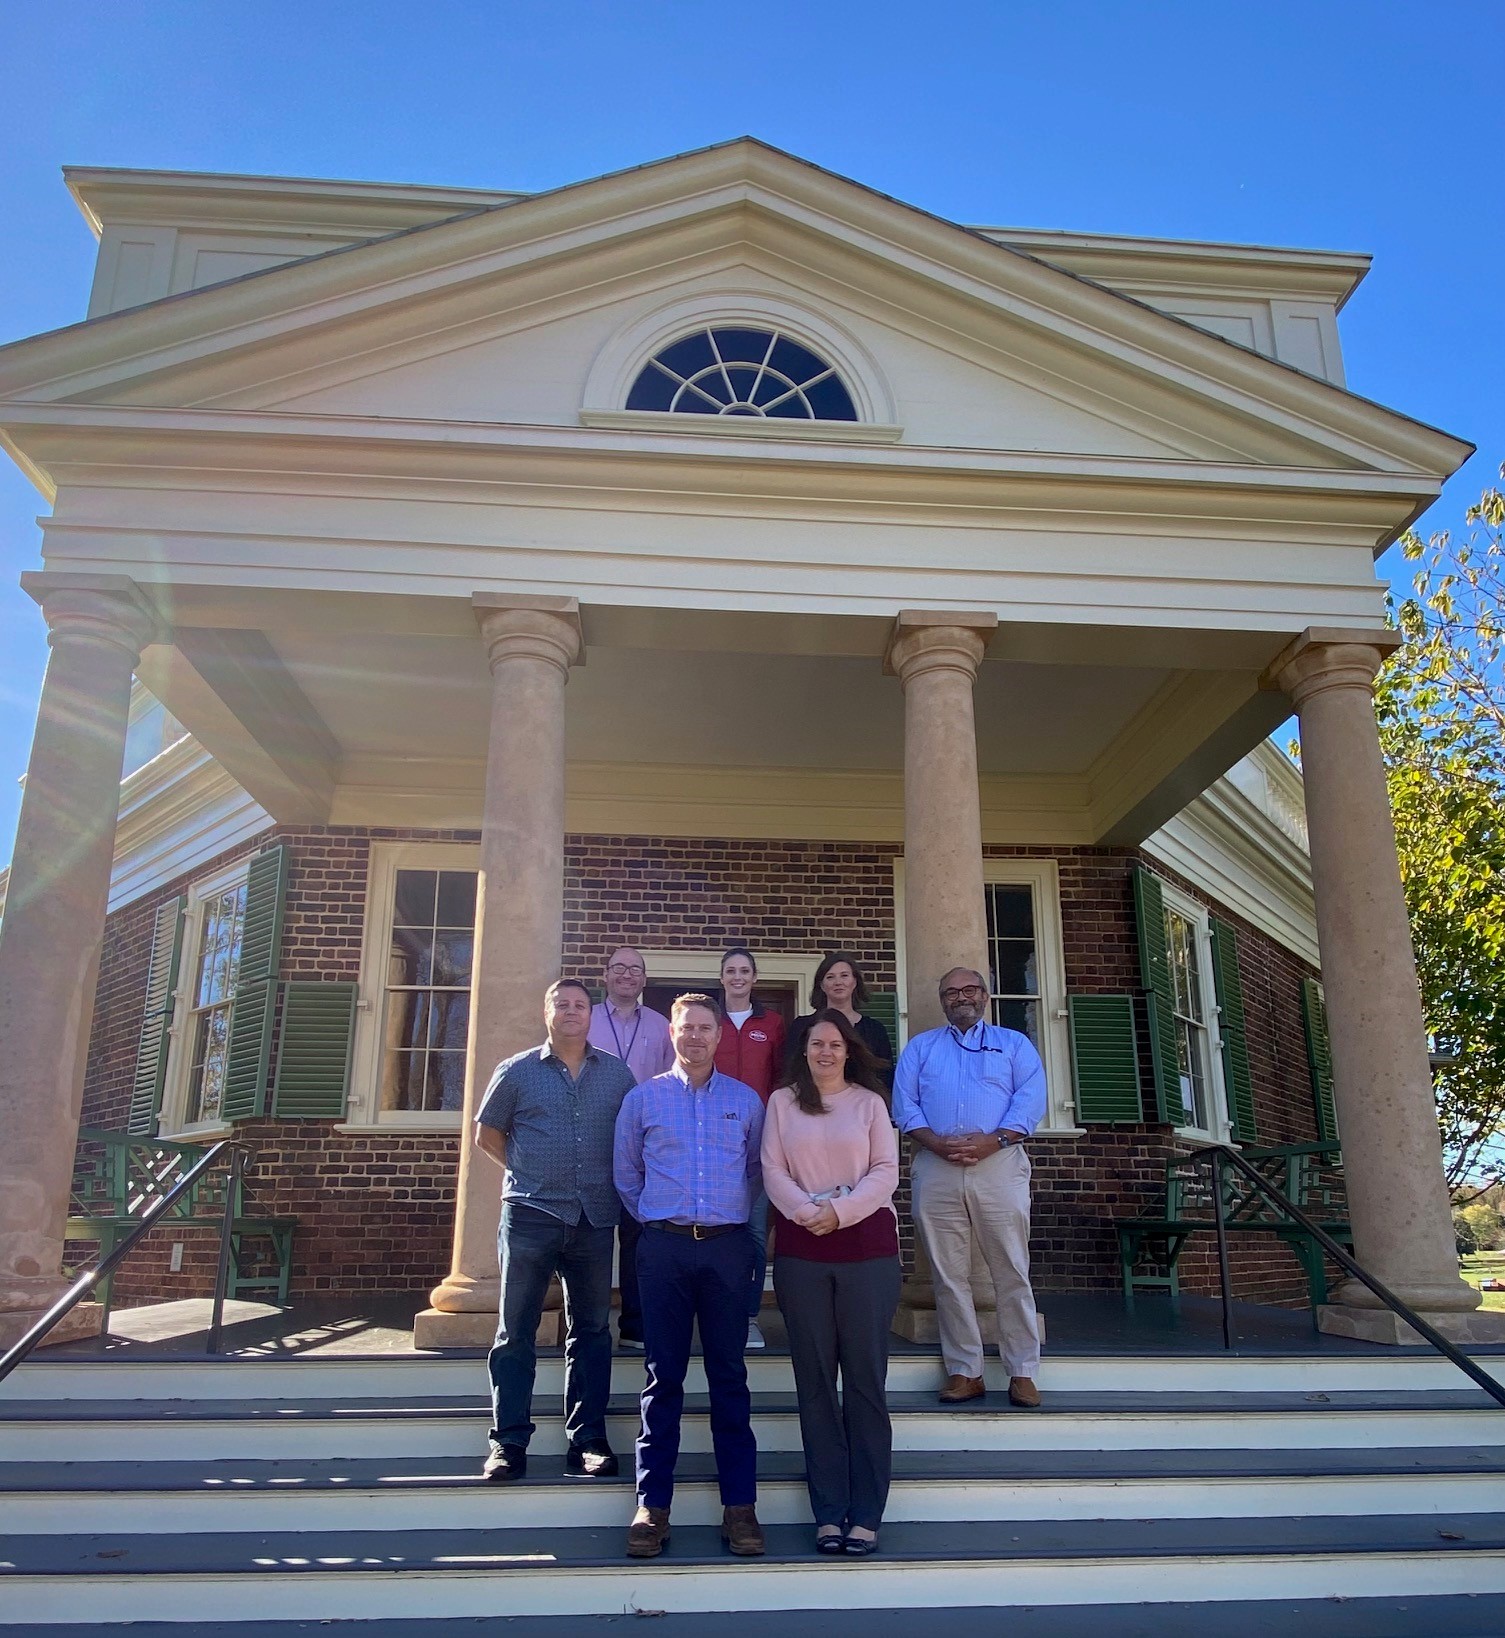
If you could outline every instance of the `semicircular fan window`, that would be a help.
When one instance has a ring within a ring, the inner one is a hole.
[[[738,326],[714,326],[695,331],[662,349],[640,372],[627,399],[627,409],[715,416],[765,417],[775,419],[853,421],[859,419],[851,396],[833,367],[804,346],[776,330]]]

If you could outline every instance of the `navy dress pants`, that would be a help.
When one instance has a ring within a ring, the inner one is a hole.
[[[710,1239],[695,1240],[646,1225],[638,1246],[638,1268],[645,1343],[646,1383],[641,1398],[641,1426],[636,1446],[637,1492],[640,1504],[665,1509],[671,1504],[687,1373],[694,1329],[698,1323],[710,1400],[710,1425],[723,1506],[752,1504],[756,1498],[756,1445],[750,1422],[750,1401],[744,1355],[747,1329],[747,1296],[756,1254],[751,1233],[744,1226]]]

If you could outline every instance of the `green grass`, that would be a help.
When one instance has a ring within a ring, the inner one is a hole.
[[[1483,1278],[1493,1278],[1505,1281],[1505,1250],[1465,1255],[1461,1260],[1461,1269],[1464,1279],[1477,1286]],[[1505,1291],[1482,1292],[1482,1308],[1489,1310],[1505,1311]]]

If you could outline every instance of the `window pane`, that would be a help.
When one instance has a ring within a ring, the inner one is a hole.
[[[700,374],[690,383],[690,387],[714,400],[717,405],[724,405],[730,402],[726,378],[718,366]],[[711,407],[696,396],[696,391],[688,391],[681,394],[677,407],[682,410],[705,409],[708,413]]]
[[[1031,888],[995,885],[988,888],[988,927],[990,938],[1033,938],[1033,896]]]
[[[714,331],[716,346],[724,362],[741,361],[760,365],[768,353],[772,336],[770,332],[748,329],[719,327]]]
[[[811,419],[811,413],[804,400],[799,394],[795,395],[775,404],[766,411],[768,418],[784,418]]]
[[[785,337],[780,337],[769,358],[770,365],[789,377],[794,383],[803,383],[825,373],[829,367],[807,349]]]
[[[476,912],[477,873],[473,871],[444,871],[439,873],[437,900],[437,926],[473,930]]]
[[[230,1008],[227,1004],[203,1014],[199,1019],[190,1090],[189,1119],[195,1121],[211,1118],[218,1113],[221,1104],[227,1047]]]
[[[835,376],[831,376],[806,389],[806,395],[815,416],[820,419],[853,421],[857,419],[854,405],[848,391]]]
[[[469,992],[451,993],[436,992],[432,996],[428,1016],[427,1044],[432,1048],[446,1049],[463,1053],[467,1045],[469,1006]]]
[[[658,360],[683,378],[688,379],[715,362],[707,332],[702,331],[664,348],[656,355]]]
[[[1037,1029],[1038,1002],[995,998],[991,1005],[992,1022],[1025,1034],[1038,1047]]]
[[[409,929],[394,929],[388,959],[388,985],[409,986],[418,984],[420,968],[426,969],[431,961],[432,935],[425,930]]]
[[[628,396],[626,407],[633,410],[666,411],[670,408],[678,384],[651,363],[641,371]]]
[[[397,991],[388,997],[388,1032],[386,1038],[389,1045],[395,1047],[422,1047],[425,1043],[427,1028],[427,991]]]
[[[464,1103],[465,1057],[463,1052],[435,1052],[428,1055],[425,1107],[431,1109],[461,1111]]]
[[[769,369],[764,371],[757,388],[753,395],[752,402],[764,407],[775,399],[782,397],[791,390],[793,384],[783,375]]]
[[[425,1067],[425,1055],[421,1052],[394,1052],[384,1056],[381,1092],[382,1109],[402,1111],[422,1110]]]
[[[726,371],[730,377],[737,402],[749,402],[757,379],[757,369],[745,366],[733,366]]]
[[[435,936],[432,981],[436,985],[453,987],[470,985],[474,938],[472,932],[443,930]]]
[[[398,870],[396,874],[393,925],[397,927],[419,927],[432,928],[435,924],[435,905],[438,881],[438,871]]]
[[[1030,995],[1036,993],[1036,966],[1033,944],[1019,939],[994,943],[992,992],[1001,995]]]

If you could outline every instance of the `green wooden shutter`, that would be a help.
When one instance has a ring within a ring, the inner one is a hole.
[[[279,1118],[340,1118],[345,1115],[358,986],[353,983],[327,983],[292,981],[285,987],[272,1112]]]
[[[1176,1126],[1185,1126],[1187,1119],[1180,1088],[1173,991],[1170,976],[1162,886],[1160,879],[1141,867],[1134,872],[1134,889],[1141,974],[1151,1046],[1153,1083],[1157,1120]]]
[[[143,1014],[126,1128],[133,1136],[156,1136],[166,1074],[181,955],[185,899],[180,895],[163,903],[156,912],[149,960]]]
[[[1237,936],[1232,924],[1211,917],[1212,963],[1222,1043],[1222,1062],[1233,1137],[1237,1142],[1250,1143],[1256,1140],[1254,1098],[1247,1046],[1246,1019],[1238,961]]]
[[[1129,1124],[1143,1121],[1143,1111],[1133,999],[1132,995],[1072,995],[1067,1002],[1072,1052],[1072,1079],[1077,1118],[1082,1123]]]
[[[275,980],[263,979],[249,982],[240,979],[231,1005],[225,1077],[220,1113],[226,1121],[249,1119],[264,1114],[274,1020],[279,986]]]
[[[1319,1142],[1336,1142],[1338,1134],[1333,1091],[1333,1070],[1323,987],[1319,981],[1307,978],[1301,981],[1302,1014],[1314,1100]]]
[[[279,976],[287,868],[287,848],[279,845],[266,850],[253,860],[248,871],[246,904],[237,980],[239,984],[275,979]]]
[[[896,1056],[898,1051],[898,998],[896,992],[870,992],[864,1014],[873,1018],[885,1027]]]

